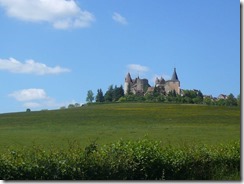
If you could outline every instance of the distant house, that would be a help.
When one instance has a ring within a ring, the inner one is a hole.
[[[218,99],[227,99],[227,95],[221,94],[218,96]]]
[[[206,98],[214,99],[213,98],[213,96],[211,95],[203,95],[204,100]]]

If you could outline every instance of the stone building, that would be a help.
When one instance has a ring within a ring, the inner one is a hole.
[[[178,78],[178,76],[176,72],[176,68],[174,68],[174,70],[171,80],[169,80],[165,81],[162,77],[160,79],[156,78],[155,82],[155,86],[158,87],[163,87],[165,91],[166,95],[167,94],[171,91],[175,90],[176,94],[180,94],[180,82]]]
[[[124,88],[124,94],[127,94],[131,92],[131,93],[136,94],[144,94],[148,88],[149,86],[150,88],[150,86],[147,79],[140,79],[139,76],[135,79],[132,79],[130,73],[128,73],[125,79]]]
[[[227,99],[227,95],[221,94],[218,96],[218,99]]]
[[[124,89],[124,94],[128,94],[130,92],[134,94],[142,94],[149,93],[153,92],[154,89],[155,88],[150,86],[147,79],[140,79],[138,76],[136,79],[132,79],[130,74],[129,72],[125,78]],[[159,87],[159,88],[164,90],[165,94],[167,94],[171,91],[176,90],[174,91],[178,94],[180,94],[180,82],[178,78],[178,76],[176,72],[176,68],[174,68],[174,71],[171,80],[169,80],[165,81],[162,76],[159,80],[159,78],[156,78],[155,83],[155,87]]]

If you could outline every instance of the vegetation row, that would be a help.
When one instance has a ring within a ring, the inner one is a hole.
[[[164,147],[160,142],[144,139],[135,141],[125,141],[121,140],[113,144],[101,146],[98,146],[95,141],[83,149],[77,142],[70,143],[69,149],[63,150],[56,150],[54,149],[47,151],[38,146],[34,146],[31,148],[24,148],[16,150],[10,149],[0,156],[0,178],[3,180],[57,180],[61,179],[70,180],[240,180],[240,143],[238,142],[213,147],[201,145],[186,145],[180,148],[169,146]]]
[[[153,91],[149,93],[143,94],[134,94],[130,92],[128,92],[125,96],[124,91],[122,86],[119,87],[111,85],[110,86],[104,95],[102,89],[98,89],[97,92],[96,96],[94,98],[94,94],[90,89],[87,93],[87,96],[86,101],[91,104],[94,100],[99,103],[104,102],[157,102],[176,103],[199,104],[213,105],[224,106],[235,106],[240,105],[240,95],[238,95],[236,99],[233,94],[229,94],[226,99],[221,99],[213,98],[209,96],[204,97],[204,96],[200,90],[182,90],[182,94],[180,95],[175,92],[176,91],[171,91],[167,94],[159,87],[155,87]]]

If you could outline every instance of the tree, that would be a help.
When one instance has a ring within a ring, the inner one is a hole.
[[[218,99],[216,102],[217,105],[220,106],[225,106],[226,104],[226,100],[224,99]]]
[[[201,91],[199,90],[197,94],[197,96],[203,99],[203,95]]]
[[[131,90],[131,84],[129,82],[128,87],[126,93],[128,95],[129,95],[133,94]]]
[[[190,97],[188,98],[192,99],[197,97],[197,92],[193,90],[184,90],[184,95],[182,96],[186,97]]]
[[[176,103],[183,103],[183,97],[181,95],[177,94],[175,99],[176,101]]]
[[[161,94],[157,96],[155,100],[157,102],[164,102],[165,100],[165,96]]]
[[[147,102],[152,102],[154,99],[153,93],[147,93],[144,97]]]
[[[204,97],[203,103],[207,105],[211,105],[212,103],[212,99],[210,97],[206,97],[205,99]]]
[[[237,95],[237,105],[240,106],[241,104],[241,99],[240,95],[241,94]]]
[[[94,95],[92,91],[93,90],[88,90],[87,95],[86,101],[89,103],[92,103],[94,99]]]
[[[196,92],[197,96],[194,98],[193,99],[194,104],[202,104],[203,102],[203,95],[201,91],[199,90],[200,91]]]
[[[104,96],[104,100],[108,102],[112,102],[113,100],[113,85],[110,85],[107,91]]]
[[[159,96],[160,94],[160,88],[156,86],[155,85],[153,92],[153,97],[155,97],[155,98]]]
[[[230,95],[229,94],[226,100],[226,105],[229,106],[237,106],[237,100],[231,92]]]
[[[122,85],[119,87],[115,86],[115,88],[113,90],[113,101],[117,101],[122,97],[124,96],[124,91]]]
[[[181,102],[186,103],[190,103],[199,104],[203,103],[203,95],[201,91],[199,90],[184,90],[183,98],[181,98]]]
[[[176,102],[176,91],[174,90],[172,91],[170,91],[167,96],[166,99],[168,102]]]
[[[193,103],[192,97],[191,99],[189,96],[184,96],[183,98],[183,102],[185,103],[189,103],[187,104],[192,103]]]
[[[69,103],[68,108],[75,108],[75,105],[74,104],[70,104]]]
[[[176,91],[174,89],[172,92],[171,90],[168,94],[168,96],[172,97],[176,97]]]
[[[104,102],[104,96],[102,90],[103,89],[98,89],[97,92],[96,98],[96,102]]]

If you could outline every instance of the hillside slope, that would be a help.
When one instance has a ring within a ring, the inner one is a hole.
[[[53,147],[67,146],[70,141],[79,141],[81,145],[86,145],[95,140],[101,144],[113,142],[120,139],[137,139],[146,136],[151,139],[160,140],[164,144],[174,144],[179,145],[191,143],[198,143],[215,144],[224,143],[240,139],[240,108],[206,106],[200,105],[182,105],[151,103],[119,103],[117,104],[106,104],[90,105],[78,108],[61,110],[17,113],[5,114],[0,114],[0,144],[2,148],[8,146],[27,146],[33,144],[40,144],[46,147]]]

